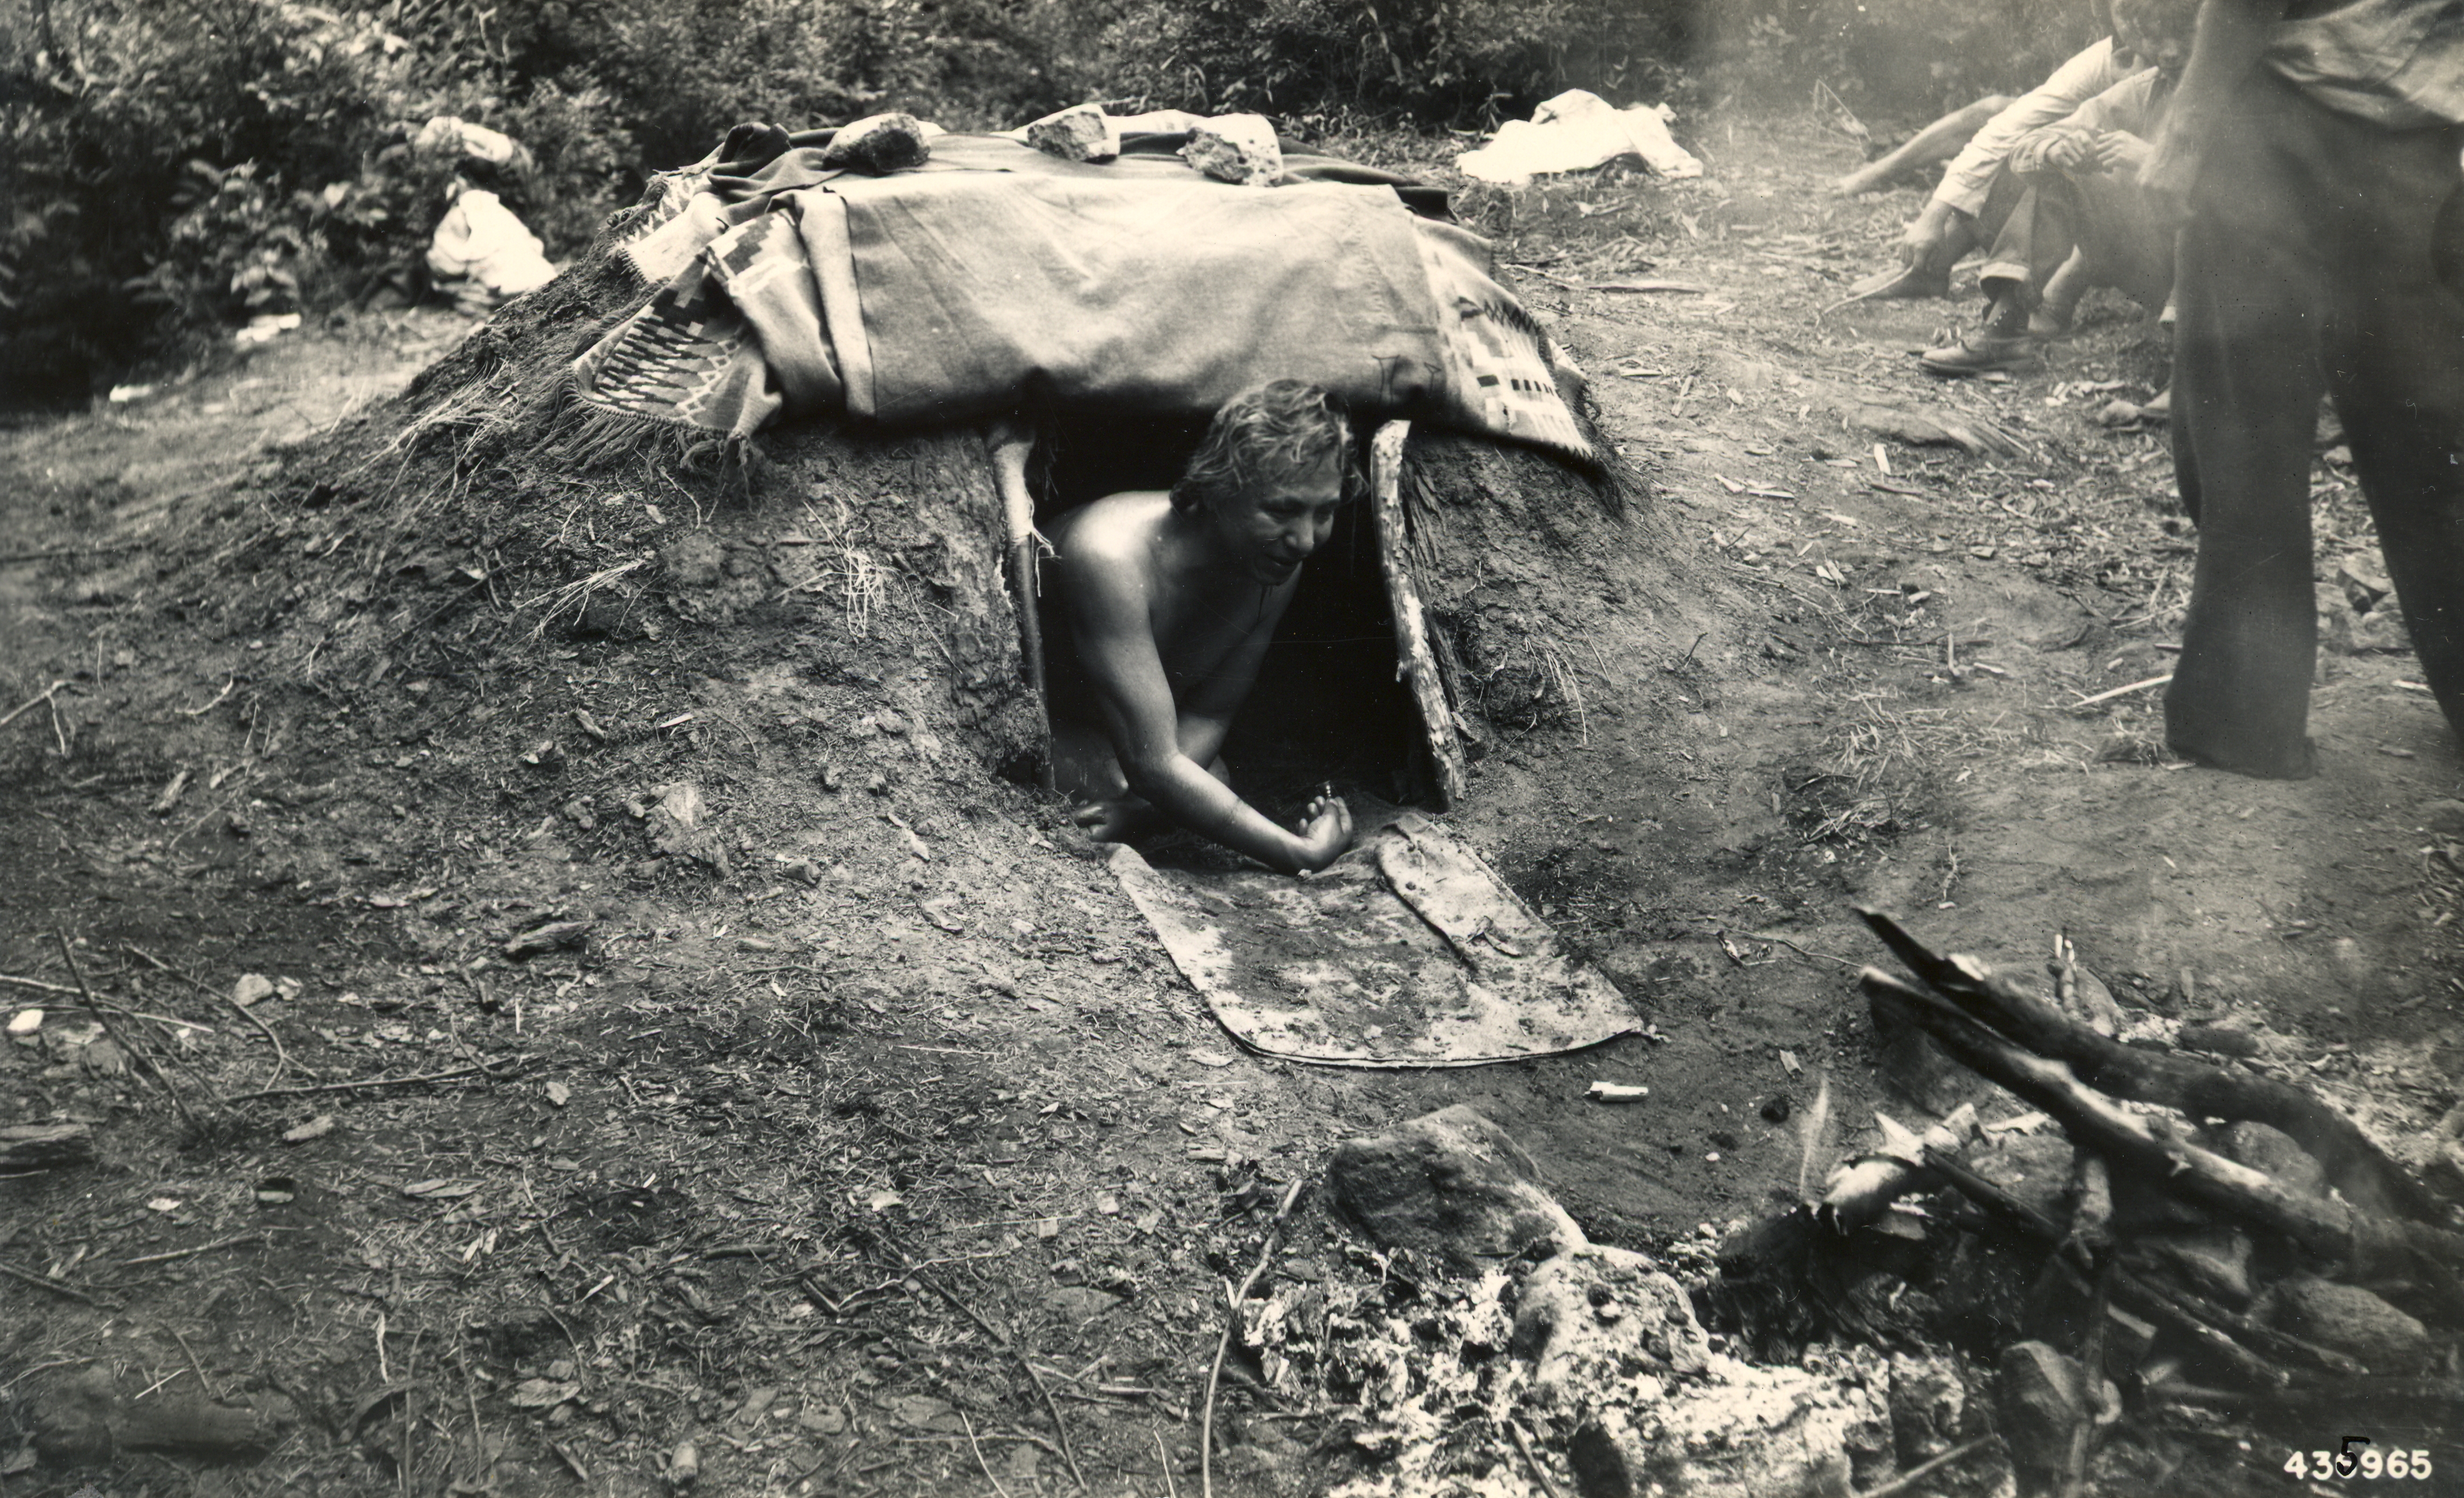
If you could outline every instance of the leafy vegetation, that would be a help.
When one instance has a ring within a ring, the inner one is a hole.
[[[1320,129],[1375,119],[1491,124],[1571,84],[1629,98],[1687,94],[1712,62],[1730,93],[1794,102],[1815,79],[1855,101],[1918,109],[2041,72],[2080,38],[2023,0],[545,0],[515,7],[475,0],[0,0],[0,400],[78,401],[135,358],[171,352],[245,314],[337,307],[392,288],[415,293],[426,238],[469,170],[454,150],[414,143],[427,119],[450,115],[512,135],[529,159],[488,181],[560,257],[572,254],[648,173],[701,157],[731,124],[758,119],[801,127],[898,106],[959,128],[1001,127],[1086,98],[1217,111],[1256,110]]]

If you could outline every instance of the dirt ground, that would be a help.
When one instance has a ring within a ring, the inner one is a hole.
[[[1580,715],[1495,747],[1451,822],[1632,998],[1651,1031],[1572,1057],[1448,1073],[1361,1074],[1259,1060],[1216,1027],[1101,864],[1069,849],[1052,802],[978,771],[904,704],[905,663],[837,641],[826,674],[727,673],[690,629],[613,646],[542,639],[526,671],[382,673],[306,690],[271,671],[229,589],[283,590],[282,555],[330,556],[348,528],[311,511],[239,566],[230,529],[291,444],[410,379],[466,329],[448,314],[390,314],[300,334],[187,382],[0,433],[0,1000],[47,1017],[0,1048],[0,1123],[90,1123],[97,1162],[0,1184],[0,1492],[658,1492],[692,1448],[701,1492],[1195,1492],[1198,1410],[1223,1313],[1275,1202],[1340,1140],[1460,1101],[1513,1132],[1594,1239],[1696,1259],[1720,1227],[1794,1201],[1812,1162],[1793,1118],[1826,1077],[1849,1144],[1888,1090],[1853,973],[1880,956],[1851,906],[1891,908],[1935,944],[2035,972],[2060,931],[2140,1019],[2229,1021],[2402,1153],[2458,1100],[2464,792],[2456,748],[2401,650],[2325,651],[2313,716],[2321,774],[2280,785],[2189,769],[2164,754],[2156,688],[2179,627],[2191,551],[2161,427],[2100,425],[2107,402],[2162,387],[2164,343],[2142,312],[2100,293],[2043,374],[1946,388],[1912,359],[1974,300],[1830,307],[1882,259],[1917,190],[1839,203],[1818,188],[1859,157],[1835,131],[1739,119],[1679,129],[1710,175],[1668,185],[1616,171],[1471,196],[1529,303],[1592,376],[1610,437],[1651,475],[1680,540],[1752,611],[1704,651],[1580,662]],[[278,1408],[287,1428],[261,1459],[123,1450],[100,1467],[34,1463],[18,1445],[36,1394],[81,1379]],[[1227,1491],[1303,1491],[1375,1465],[1339,1408],[1282,1405],[1235,1367],[1219,1411]],[[1875,401],[1991,419],[2028,448],[2013,460],[1880,441],[1840,413]],[[2317,468],[2322,583],[2380,571],[2350,471],[2331,445]],[[1288,1281],[1387,1272],[1309,1203],[1273,1258]],[[445,523],[431,552],[396,557],[446,598],[523,606]],[[690,782],[724,835],[691,857],[650,858],[657,802]],[[2265,1450],[2211,1457],[2202,1481],[2280,1482]],[[1647,1084],[1646,1104],[1587,1105],[1592,1080]],[[1697,292],[1590,291],[1644,272]],[[695,523],[681,488],[651,523]]]

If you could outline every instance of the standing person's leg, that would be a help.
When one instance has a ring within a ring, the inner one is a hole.
[[[2220,768],[2266,778],[2302,778],[2315,768],[2305,726],[2317,639],[2310,527],[2311,436],[2322,382],[2315,342],[2323,301],[2315,206],[2304,194],[2324,162],[2292,89],[2256,74],[2210,152],[2179,246],[2173,431],[2185,499],[2198,527],[2198,549],[2182,652],[2166,702],[2168,741],[2176,749]]]
[[[2332,204],[2334,299],[2322,360],[2425,679],[2458,735],[2464,735],[2464,283],[2451,254],[2464,203],[2464,172],[2457,163],[2461,132],[2445,128],[2390,134],[2337,115],[2316,126],[2336,147]]]

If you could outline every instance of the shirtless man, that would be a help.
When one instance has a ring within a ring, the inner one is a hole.
[[[1288,874],[1322,870],[1350,847],[1354,830],[1348,807],[1331,792],[1312,799],[1295,831],[1287,831],[1246,804],[1230,786],[1220,749],[1311,554],[1326,541],[1348,488],[1350,429],[1323,389],[1281,380],[1236,396],[1217,413],[1200,446],[1173,490],[1120,492],[1069,511],[1052,525],[1049,696],[1056,782],[1083,804],[1074,819],[1101,841],[1124,841],[1175,823]]]

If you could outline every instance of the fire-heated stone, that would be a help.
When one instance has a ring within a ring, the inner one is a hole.
[[[1329,1183],[1340,1206],[1381,1245],[1434,1255],[1460,1271],[1478,1272],[1535,1248],[1549,1254],[1583,1246],[1588,1241],[1565,1210],[1538,1183],[1533,1161],[1503,1129],[1468,1106],[1456,1105],[1411,1120],[1390,1134],[1348,1140],[1337,1148],[1328,1166]]]
[[[2277,1329],[2356,1357],[2381,1375],[2415,1372],[2435,1351],[2424,1324],[2369,1291],[2299,1274],[2275,1284],[2261,1298],[2255,1311]]]

